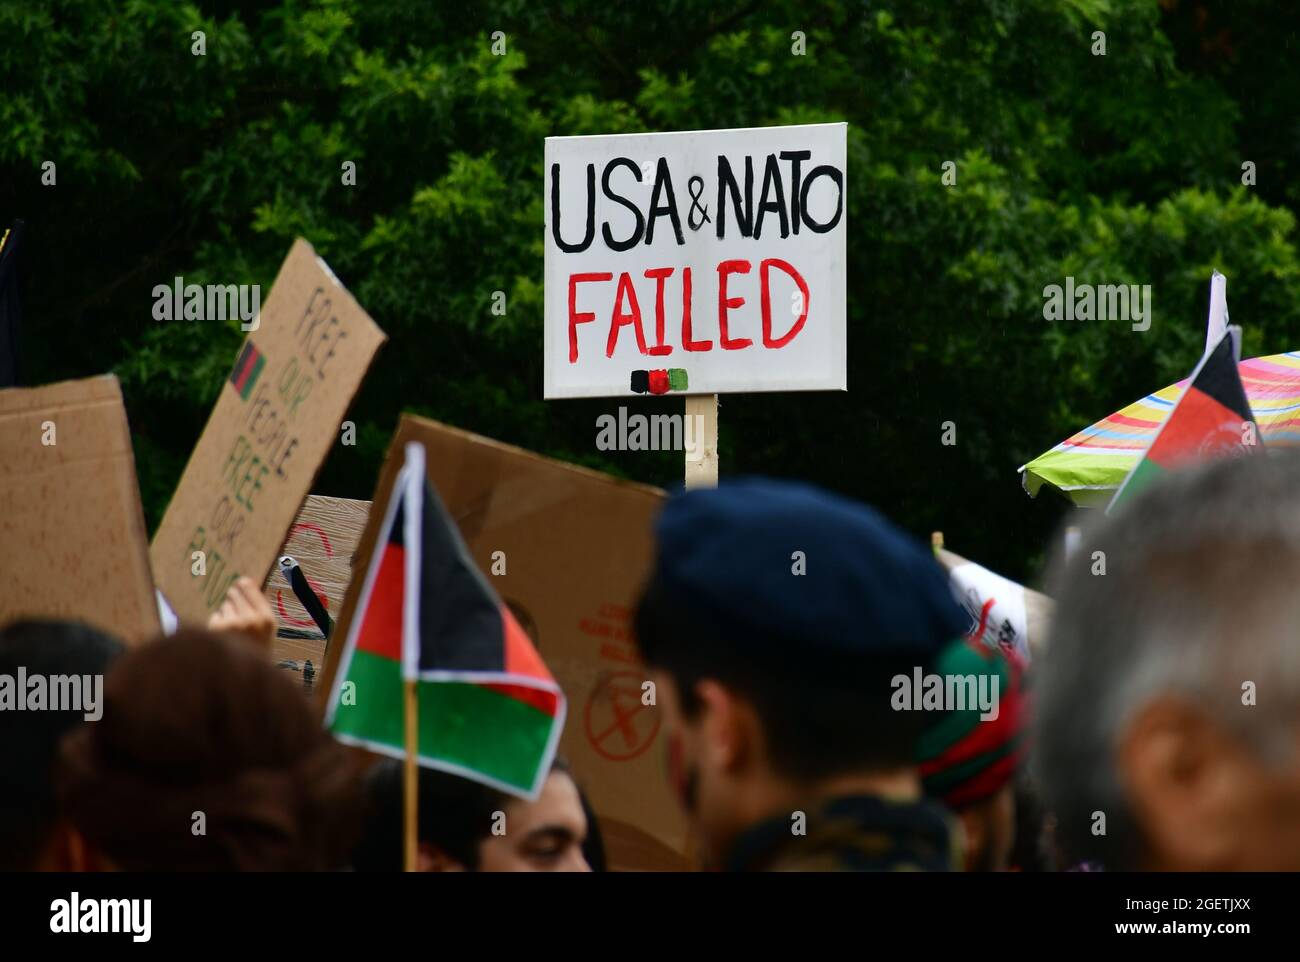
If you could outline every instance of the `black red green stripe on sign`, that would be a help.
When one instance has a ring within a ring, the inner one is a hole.
[[[265,357],[257,349],[251,340],[247,340],[235,365],[229,380],[241,397],[246,400],[250,394],[265,365]]]
[[[688,389],[689,383],[686,369],[675,368],[673,369],[637,370],[631,371],[630,390],[635,393],[665,394],[671,391],[683,391]]]

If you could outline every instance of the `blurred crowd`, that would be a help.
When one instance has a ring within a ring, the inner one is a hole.
[[[712,870],[1295,870],[1300,861],[1300,591],[1300,457],[1282,454],[1224,460],[1172,475],[1108,516],[1098,514],[1068,557],[1056,557],[1047,581],[1057,604],[1048,638],[1029,660],[978,639],[933,553],[868,506],[804,485],[752,478],[669,498],[656,526],[657,555],[634,616],[636,641],[662,717],[667,779],[689,822],[694,864]],[[77,622],[23,621],[0,630],[0,870],[400,870],[402,866],[402,764],[341,746],[323,728],[319,709],[269,656],[276,620],[255,582],[241,578],[210,622],[133,648]],[[599,821],[583,791],[583,774],[559,759],[532,801],[431,768],[420,770],[418,867],[426,871],[582,871],[606,867]],[[103,677],[96,718],[71,710],[16,710],[13,686],[19,675]]]

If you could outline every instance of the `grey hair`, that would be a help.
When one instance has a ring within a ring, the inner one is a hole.
[[[1157,695],[1181,695],[1193,700],[1218,724],[1270,762],[1289,760],[1293,745],[1293,715],[1300,702],[1300,482],[1300,453],[1290,451],[1230,458],[1176,473],[1122,505],[1114,516],[1093,518],[1071,559],[1056,562],[1050,582],[1058,601],[1044,654],[1036,663],[1033,765],[1067,851],[1075,858],[1098,857],[1111,869],[1135,868],[1142,858],[1142,841],[1130,812],[1113,754],[1119,737],[1139,710]],[[1106,835],[1092,835],[1094,812],[1105,814]],[[1258,705],[1244,705],[1245,682],[1256,685]]]

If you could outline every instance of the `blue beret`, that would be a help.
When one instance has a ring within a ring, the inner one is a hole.
[[[700,612],[728,635],[803,642],[845,656],[902,655],[927,659],[968,629],[970,619],[955,599],[948,577],[929,551],[867,506],[805,484],[753,478],[724,481],[720,488],[693,489],[669,499],[658,520],[655,578],[662,587]]]

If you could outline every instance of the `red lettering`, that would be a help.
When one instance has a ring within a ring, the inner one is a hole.
[[[717,268],[719,276],[718,282],[719,286],[718,304],[720,343],[723,350],[736,350],[752,345],[752,339],[744,338],[731,339],[728,335],[728,310],[744,305],[744,297],[728,298],[727,293],[727,277],[733,273],[747,273],[751,268],[751,262],[744,260],[728,260],[720,263]]]
[[[672,353],[673,347],[664,343],[665,327],[665,320],[664,297],[665,279],[673,273],[673,268],[665,267],[645,271],[645,277],[656,279],[655,322],[655,335],[656,343],[650,347],[648,353],[654,356],[665,356]]]
[[[809,306],[809,289],[804,279],[790,264],[781,259],[772,258],[761,261],[760,268],[762,334],[763,343],[766,348],[777,349],[790,342],[802,329],[808,316]],[[773,339],[771,335],[772,325],[768,267],[775,267],[787,273],[795,282],[801,292],[802,312],[787,333],[779,338]]]
[[[712,342],[707,340],[698,341],[692,340],[691,297],[691,268],[686,266],[683,270],[683,311],[682,332],[683,350],[688,351],[709,351],[712,347]]]
[[[569,322],[569,363],[575,363],[578,357],[577,334],[577,324],[595,321],[595,312],[576,312],[576,287],[578,283],[587,282],[608,281],[612,279],[612,273],[584,273],[582,274],[572,274],[569,279],[568,296]]]
[[[759,263],[761,343],[766,349],[780,349],[793,341],[805,327],[810,311],[810,289],[806,280],[792,264],[779,258],[766,258]],[[639,353],[657,357],[671,355],[676,348],[666,340],[666,305],[667,281],[675,272],[674,266],[645,269],[642,276],[655,282],[653,343],[647,344],[645,322],[634,283],[629,272],[619,273],[606,344],[606,356],[613,358],[622,328],[631,325]],[[735,259],[718,262],[718,342],[723,350],[740,350],[754,345],[753,338],[730,336],[730,312],[747,304],[746,297],[730,295],[728,288],[730,275],[751,273],[753,265],[749,260]],[[773,269],[785,272],[800,292],[801,310],[787,331],[778,335],[774,329],[771,273]],[[570,274],[568,296],[569,322],[569,358],[571,364],[578,360],[578,325],[595,321],[597,312],[577,310],[577,284],[610,281],[615,277],[609,272]],[[692,267],[683,267],[681,273],[682,284],[681,349],[687,352],[700,352],[713,350],[714,340],[694,338],[692,311]],[[234,468],[235,473],[241,469],[242,463]],[[231,461],[241,461],[233,455]]]
[[[628,273],[622,272],[620,276],[616,294],[607,345],[607,357],[612,357],[617,344],[618,334],[623,326],[634,323],[634,332],[640,353],[647,354],[647,349],[642,324],[642,318],[634,287]],[[621,311],[620,307],[624,302],[625,292],[630,306],[630,311]]]

